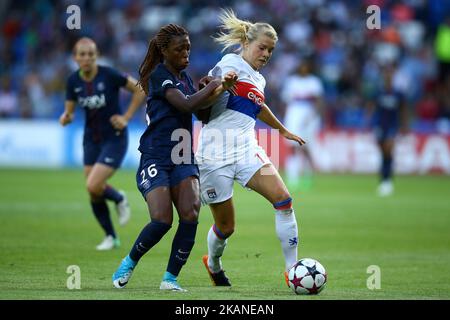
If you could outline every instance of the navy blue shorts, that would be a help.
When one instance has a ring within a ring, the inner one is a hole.
[[[147,155],[142,154],[139,167],[136,176],[136,180],[138,188],[145,200],[147,194],[154,189],[161,186],[173,187],[180,183],[184,179],[191,176],[199,177],[199,170],[197,165],[193,164],[180,164],[178,165],[162,163],[161,159],[156,159]]]
[[[116,169],[120,167],[125,156],[127,151],[128,145],[128,136],[124,136],[120,138],[111,139],[100,143],[96,143],[88,141],[85,142],[83,146],[84,150],[84,165],[93,165],[96,163],[101,163]]]
[[[376,138],[378,142],[382,142],[387,140],[394,139],[397,134],[398,130],[398,128],[396,127],[375,127],[375,132]]]

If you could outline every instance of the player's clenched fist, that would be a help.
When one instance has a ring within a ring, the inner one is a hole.
[[[117,115],[113,115],[110,119],[110,121],[112,125],[115,129],[122,130],[128,125],[128,120],[124,116],[116,114]]]
[[[74,117],[73,113],[64,112],[60,117],[59,121],[61,125],[65,126],[66,125],[72,122]]]
[[[224,89],[227,90],[233,87],[237,81],[238,77],[237,73],[233,71],[228,71],[225,75],[222,80],[221,83]],[[208,83],[214,80],[215,80],[215,78],[211,76],[203,76],[199,81],[199,89],[201,89],[205,87]]]
[[[222,85],[225,90],[227,90],[233,87],[236,83],[238,79],[238,77],[237,73],[233,71],[230,71],[226,73],[222,81]]]

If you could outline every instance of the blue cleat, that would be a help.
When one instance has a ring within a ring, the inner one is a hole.
[[[124,288],[125,286],[128,282],[136,265],[137,265],[137,262],[135,262],[127,255],[121,262],[120,266],[119,267],[112,277],[114,287],[117,288]]]

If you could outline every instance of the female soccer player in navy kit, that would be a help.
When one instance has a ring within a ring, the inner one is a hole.
[[[100,250],[109,250],[121,245],[113,226],[106,200],[111,200],[115,202],[119,218],[119,225],[127,224],[131,213],[127,199],[123,191],[118,191],[106,183],[119,167],[127,151],[128,141],[127,123],[141,104],[145,98],[142,88],[137,85],[137,80],[129,76],[123,75],[114,69],[98,65],[96,61],[98,53],[95,42],[89,38],[81,38],[74,47],[74,58],[80,68],[70,75],[67,82],[65,108],[64,112],[60,118],[60,123],[64,126],[72,122],[74,115],[74,110],[77,104],[85,109],[86,117],[83,140],[84,158],[84,171],[86,178],[86,186],[90,196],[91,206],[94,214],[106,235],[104,239],[95,249]],[[133,94],[131,101],[126,112],[122,116],[119,104],[119,91],[122,86]]]
[[[393,172],[393,151],[395,138],[399,129],[405,132],[406,126],[407,110],[405,96],[393,87],[393,78],[395,70],[393,66],[387,66],[382,69],[382,82],[375,99],[374,103],[375,111],[374,115],[375,133],[378,144],[382,157],[379,173],[380,181],[377,191],[379,196],[385,197],[390,195],[394,192],[394,188],[392,180]]]
[[[192,80],[184,70],[189,64],[190,43],[187,31],[178,25],[171,24],[161,28],[158,33],[150,42],[147,54],[140,68],[140,83],[148,96],[147,105],[148,127],[141,137],[139,149],[141,153],[140,165],[136,175],[137,185],[148,205],[151,221],[143,228],[130,252],[122,261],[119,267],[112,277],[115,288],[123,288],[128,282],[135,267],[142,256],[158,243],[171,227],[173,220],[173,204],[178,212],[179,224],[174,238],[167,268],[160,285],[160,290],[186,291],[177,283],[177,276],[188,258],[195,241],[200,205],[199,193],[198,168],[194,163],[192,148],[192,113],[211,104],[219,95],[232,86],[237,78],[236,73],[230,73],[222,79],[214,79],[200,91],[196,92]],[[186,133],[182,142],[189,147],[178,152],[179,138],[175,136],[180,129]],[[175,158],[185,159],[180,164]]]

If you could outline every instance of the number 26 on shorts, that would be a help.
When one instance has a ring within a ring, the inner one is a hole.
[[[148,180],[146,177],[146,175],[151,178],[154,178],[157,174],[158,172],[156,168],[156,164],[151,164],[150,166],[145,169],[142,170],[140,174],[141,174],[142,179],[141,184],[143,184]]]

